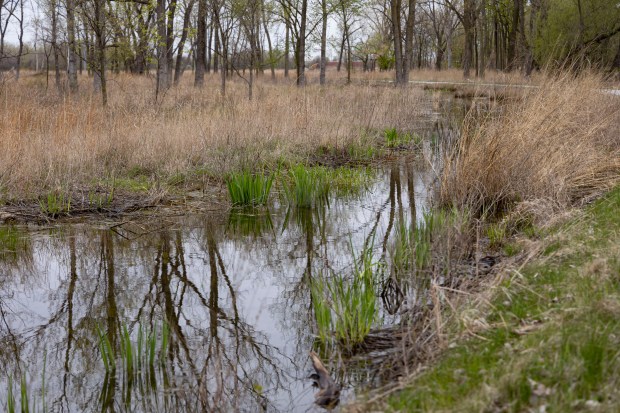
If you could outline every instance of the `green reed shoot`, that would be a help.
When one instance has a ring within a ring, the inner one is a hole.
[[[163,362],[164,359],[164,355],[167,353],[169,342],[170,333],[168,324],[167,323],[163,323],[162,331],[162,335],[161,352],[160,354]]]
[[[371,329],[378,316],[378,311],[374,286],[374,269],[376,265],[372,260],[372,252],[370,248],[366,248],[358,259],[354,257],[355,263],[353,273],[348,277],[342,274],[332,274],[329,280],[321,277],[313,281],[311,288],[312,299],[320,338],[324,341],[333,334],[339,343],[347,347],[352,347],[363,342]]]
[[[106,372],[113,372],[116,368],[116,359],[115,354],[107,334],[104,334],[102,330],[98,328],[99,346],[100,352],[104,366]]]
[[[332,329],[331,309],[330,308],[327,293],[328,291],[325,280],[314,280],[311,284],[311,296],[320,339],[324,342],[329,341]]]
[[[117,351],[111,343],[108,335],[98,328],[99,346],[101,356],[106,372],[113,372],[116,368],[116,355],[119,354],[121,365],[127,377],[133,377],[145,368],[153,369],[158,356],[163,363],[169,344],[169,328],[166,322],[162,324],[161,336],[158,332],[156,327],[149,333],[145,332],[142,326],[139,326],[136,341],[133,340],[126,324],[120,329],[120,338]]]
[[[57,216],[61,214],[68,214],[71,209],[71,196],[67,194],[60,192],[50,192],[45,199],[39,200],[39,204],[41,212],[46,215],[51,216]]]
[[[21,409],[22,413],[27,413],[30,411],[29,406],[29,402],[27,386],[26,379],[24,374],[21,379],[20,389],[21,393]]]
[[[134,369],[134,357],[133,353],[134,347],[126,325],[124,325],[122,335],[122,352],[121,352],[123,359],[125,370],[128,377],[133,377]]]
[[[45,347],[44,352],[43,359],[42,380],[41,394],[42,400],[42,404],[43,412],[47,412],[46,397],[46,371],[47,355],[47,351]]]
[[[7,402],[7,409],[8,413],[14,413],[15,411],[15,399],[13,393],[13,381],[11,376],[9,376],[8,381]]]
[[[414,232],[409,229],[406,222],[402,221],[397,224],[394,244],[391,253],[391,260],[395,275],[396,274],[401,274],[411,270],[415,261],[415,249]]]
[[[88,199],[89,207],[99,210],[103,209],[105,207],[109,207],[112,203],[114,199],[114,188],[112,188],[111,192],[107,194],[102,194],[95,192],[89,192]]]
[[[238,172],[230,175],[227,181],[227,186],[233,206],[253,206],[266,205],[275,175],[273,173],[269,175],[259,174],[253,174],[248,171]]]
[[[30,411],[29,400],[26,379],[23,374],[20,383],[20,399],[21,413],[29,413]],[[10,375],[8,379],[7,404],[7,413],[14,413],[16,410],[16,403],[15,396],[13,393],[13,380]],[[37,412],[36,405],[33,411]]]
[[[450,217],[447,211],[441,210],[436,210],[432,211],[424,212],[422,222],[418,224],[414,234],[415,246],[415,258],[416,268],[419,270],[423,269],[430,263],[432,256],[432,251],[433,239],[439,232],[443,230],[450,221]]]
[[[399,133],[395,128],[392,128],[384,130],[384,135],[387,147],[391,148],[395,148],[403,146],[409,144],[415,138],[409,133]]]
[[[311,207],[322,202],[327,202],[330,190],[330,184],[326,168],[322,167],[309,167],[299,164],[290,169],[288,182],[284,185],[285,195],[289,203],[299,207]]]

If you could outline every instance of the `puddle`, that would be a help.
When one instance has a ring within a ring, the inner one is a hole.
[[[377,171],[374,183],[360,195],[330,199],[329,204],[311,209],[292,209],[277,200],[267,209],[250,212],[236,211],[223,215],[195,215],[104,225],[93,222],[63,225],[45,229],[0,227],[7,235],[0,239],[0,403],[8,411],[8,400],[14,398],[19,407],[22,377],[31,408],[53,411],[321,411],[314,403],[317,390],[312,387],[310,350],[321,354],[326,368],[342,387],[342,403],[353,398],[353,391],[372,380],[372,371],[363,367],[345,369],[318,345],[309,281],[323,272],[348,273],[353,267],[352,251],[359,253],[372,237],[374,258],[387,257],[399,222],[419,221],[428,206],[428,190],[433,186],[434,173],[427,160],[440,160],[441,141],[455,138],[448,112],[462,114],[462,108],[449,100],[429,98],[428,119],[417,130],[424,138],[424,156],[402,158]],[[398,303],[386,303],[378,288],[376,295],[379,314],[376,326],[398,322]]]

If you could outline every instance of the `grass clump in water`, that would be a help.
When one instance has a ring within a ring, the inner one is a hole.
[[[424,213],[422,222],[416,225],[413,236],[414,242],[416,268],[421,271],[431,263],[433,246],[437,246],[439,240],[446,230],[456,227],[460,218],[466,220],[466,216],[455,209],[450,210],[439,209],[430,211]]]
[[[330,188],[335,195],[343,197],[356,195],[359,194],[368,188],[375,177],[375,173],[371,168],[365,167],[337,167],[339,168],[327,169],[326,172],[326,178],[330,184]]]
[[[307,167],[300,164],[290,168],[288,176],[288,181],[284,185],[284,193],[289,203],[299,207],[311,207],[319,203],[327,203],[330,190],[330,183],[328,176],[327,168],[323,167]]]
[[[227,181],[227,185],[229,193],[233,206],[246,207],[254,207],[266,204],[271,190],[275,174],[253,174],[247,171],[235,173],[230,175]]]
[[[106,372],[111,372],[116,370],[117,366],[117,354],[120,354],[120,361],[123,369],[128,378],[134,378],[138,373],[146,370],[151,371],[155,366],[157,360],[163,362],[168,347],[169,339],[169,329],[167,323],[163,323],[161,334],[158,333],[157,328],[150,332],[146,331],[141,324],[138,329],[137,340],[132,339],[127,326],[123,326],[120,337],[119,351],[113,346],[107,334],[98,329],[100,355]]]
[[[378,308],[376,300],[374,284],[374,270],[377,266],[372,260],[372,251],[368,248],[362,252],[359,262],[355,259],[354,270],[350,277],[340,274],[334,274],[328,279],[320,276],[312,282],[311,289],[312,300],[316,318],[319,336],[323,342],[329,342],[331,337],[335,337],[338,343],[347,348],[351,348],[362,343],[370,331],[378,316]]]
[[[287,179],[284,183],[284,193],[289,204],[299,207],[311,207],[320,204],[327,204],[330,195],[345,197],[352,196],[360,193],[367,188],[374,177],[373,171],[369,168],[347,167],[330,168],[322,166],[306,166],[300,164],[290,168]]]
[[[447,260],[452,242],[448,240],[453,237],[448,232],[459,231],[460,220],[467,220],[466,215],[454,210],[437,209],[424,212],[422,221],[412,225],[404,221],[397,222],[395,237],[390,250],[390,260],[393,273],[397,276],[409,274],[416,275],[422,275],[433,265],[433,259]]]

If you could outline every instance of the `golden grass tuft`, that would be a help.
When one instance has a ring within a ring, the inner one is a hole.
[[[394,87],[361,85],[296,88],[289,80],[271,83],[267,74],[256,82],[253,101],[247,101],[247,86],[239,79],[228,82],[226,98],[219,95],[219,75],[210,75],[203,90],[193,88],[191,73],[187,73],[178,87],[172,88],[157,104],[154,99],[154,79],[125,75],[111,76],[108,108],[102,109],[99,96],[91,92],[91,78],[80,78],[80,95],[73,98],[56,94],[52,81],[47,91],[44,86],[45,78],[38,75],[24,76],[19,84],[6,84],[0,92],[0,194],[13,198],[36,195],[49,190],[86,185],[104,177],[123,176],[134,170],[162,177],[199,170],[204,174],[220,177],[231,171],[274,163],[281,158],[297,161],[311,155],[322,146],[341,148],[360,142],[367,134],[378,133],[386,128],[406,128],[425,115],[419,102],[427,96],[419,89],[398,90]]]
[[[620,182],[620,98],[603,92],[603,83],[600,77],[590,74],[582,75],[566,74],[558,77],[544,79],[539,89],[528,89],[520,102],[505,107],[501,113],[482,120],[472,117],[465,122],[461,138],[454,151],[450,154],[443,172],[439,198],[443,203],[469,207],[478,213],[495,212],[515,203],[545,200],[545,206],[556,205],[559,209],[581,200],[587,200],[611,188]]]

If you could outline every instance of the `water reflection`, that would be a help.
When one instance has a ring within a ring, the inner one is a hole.
[[[400,227],[414,228],[428,204],[428,190],[436,179],[428,163],[439,164],[442,146],[430,144],[433,133],[445,142],[455,138],[444,117],[434,114],[420,131],[425,135],[424,154],[413,159],[401,158],[385,171],[368,191],[356,198],[335,199],[312,208],[290,208],[277,204],[262,212],[234,211],[226,215],[193,216],[137,222],[125,222],[106,228],[75,224],[46,230],[19,230],[19,236],[0,238],[0,406],[6,408],[8,378],[12,376],[14,384],[25,378],[31,401],[52,411],[308,411],[314,408],[313,390],[307,377],[313,368],[307,354],[316,346],[316,323],[313,315],[309,282],[321,272],[346,272],[352,270],[352,252],[371,247],[384,268],[377,282],[376,298],[382,303],[379,324],[398,322],[400,308],[405,301],[415,302],[415,288],[407,285],[390,265],[390,254]],[[345,390],[371,378],[363,360],[354,368],[341,369],[338,358],[322,351],[325,364]],[[127,347],[136,348],[134,356],[146,361],[146,331],[154,334],[159,362],[152,365],[144,361],[129,374],[126,367]],[[101,336],[106,337],[117,369],[106,369]]]

